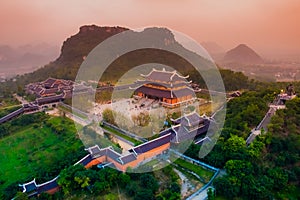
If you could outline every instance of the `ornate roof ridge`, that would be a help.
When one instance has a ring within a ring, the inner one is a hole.
[[[164,68],[161,70],[155,69],[157,68],[152,68],[152,69],[147,75],[143,74],[139,74],[143,77],[148,77],[150,75],[152,74],[150,73],[157,72],[171,73],[172,75],[170,78],[171,81],[176,74],[177,76],[184,79],[189,78],[189,75],[185,76],[180,75],[177,70],[169,71],[168,71]]]

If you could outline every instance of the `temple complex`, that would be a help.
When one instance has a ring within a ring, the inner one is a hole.
[[[162,155],[165,155],[172,147],[176,147],[182,142],[189,140],[194,140],[195,137],[202,137],[208,130],[209,126],[213,121],[209,118],[205,116],[201,116],[195,110],[184,115],[177,119],[172,119],[172,125],[159,133],[157,138],[145,142],[128,150],[121,155],[111,147],[100,147],[96,144],[87,148],[88,154],[73,165],[83,165],[86,169],[97,165],[100,169],[109,166],[124,172],[129,168],[134,169]],[[141,75],[145,79],[136,81],[134,91],[135,98],[147,98],[152,99],[167,108],[174,108],[192,103],[196,98],[194,91],[191,87],[191,81],[187,80],[188,76],[182,76],[175,71],[170,71],[153,69],[148,75]],[[59,88],[55,84],[63,84],[58,80],[49,79],[41,83],[28,86],[28,89],[31,90],[32,94],[41,95],[36,101],[38,105],[48,102],[57,101],[56,97],[63,99],[64,93],[58,93]],[[20,185],[25,193],[32,195],[37,195],[43,192],[52,194],[59,189],[57,178],[39,185],[33,181]],[[55,95],[43,96],[44,92],[35,92],[42,88],[43,91],[55,89]],[[61,86],[62,89],[68,86]]]
[[[73,89],[74,82],[70,80],[59,79],[51,78],[51,77],[46,80],[41,82],[33,83],[26,85],[26,92],[30,94],[34,95],[38,98],[47,97],[51,97],[62,94],[64,96],[71,94],[71,93]]]

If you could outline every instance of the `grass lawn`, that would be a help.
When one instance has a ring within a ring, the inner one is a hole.
[[[116,130],[112,128],[105,126],[101,126],[104,130],[104,131],[106,130],[125,139],[135,144],[141,144],[141,142],[135,139],[123,134]]]
[[[207,100],[211,100],[210,94],[209,93],[205,93],[197,92],[196,95],[197,98],[199,98]]]
[[[104,148],[107,147],[112,146],[114,150],[120,153],[123,151],[117,146],[117,144],[111,141],[107,138],[106,137],[99,134],[91,127],[90,126],[86,126],[80,131],[79,132],[80,139],[82,140],[85,146],[86,147],[90,147],[95,145],[95,144],[99,145],[100,148]]]
[[[11,96],[12,97],[1,97],[1,93],[0,95],[0,109],[11,106],[20,105],[20,102],[15,98]]]
[[[209,103],[203,104],[199,106],[200,115],[201,115],[205,114],[209,116],[213,113],[217,111],[217,110],[221,108],[222,104],[219,102],[217,103]]]
[[[156,158],[152,160],[141,165],[134,170],[137,172],[144,172],[153,171],[151,170],[155,171],[159,170],[169,165],[169,163],[163,161]]]
[[[54,133],[52,129],[42,123],[38,123],[39,127],[35,128],[31,126],[20,127],[18,131],[5,137],[0,140],[0,182],[1,180],[0,189],[0,194],[2,193],[4,188],[13,183],[31,180],[44,170],[45,171],[50,168],[57,168],[58,164],[57,163],[64,161],[69,154],[74,154],[84,148],[81,141],[78,139],[74,125],[71,121],[65,118],[57,117],[52,117],[46,120],[53,125],[60,124],[64,129],[64,133],[58,134]]]
[[[178,159],[174,162],[174,163],[183,168],[185,168],[191,171],[192,171],[201,177],[206,181],[204,182],[207,182],[211,179],[214,174],[215,173],[202,167],[197,165],[195,165],[180,158]]]

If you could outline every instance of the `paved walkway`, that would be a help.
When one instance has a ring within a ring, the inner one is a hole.
[[[263,129],[266,133],[267,131],[268,125],[271,121],[272,116],[274,116],[275,115],[277,110],[280,109],[285,108],[279,105],[280,101],[276,99],[273,101],[275,102],[274,104],[269,106],[269,109],[262,120],[256,128],[252,130],[246,141],[247,146],[248,145],[252,143],[256,137],[257,136],[261,134],[261,130]]]
[[[135,145],[131,142],[123,138],[108,130],[104,130],[102,131],[107,132],[113,136],[113,140],[120,145],[123,151],[122,152],[124,153],[128,151],[128,150],[133,148],[134,146]]]
[[[28,104],[29,102],[27,100],[20,96],[16,94],[13,94],[13,95],[20,103],[24,104]]]
[[[196,196],[191,200],[203,200],[207,199],[208,195],[207,197],[207,192],[210,187],[207,188],[201,192]]]
[[[187,194],[189,187],[190,189],[189,179],[182,173],[178,170],[174,168],[173,170],[178,174],[180,178],[182,183],[181,186],[181,197],[187,196],[185,195]]]

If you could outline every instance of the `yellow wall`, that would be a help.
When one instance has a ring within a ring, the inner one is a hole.
[[[166,143],[168,144],[165,144],[145,153],[138,155],[136,160],[133,161],[124,165],[123,165],[118,162],[117,162],[109,157],[105,156],[102,156],[93,160],[85,166],[85,168],[89,168],[93,166],[107,161],[107,162],[111,162],[120,170],[124,172],[125,172],[128,167],[134,168],[135,167],[141,162],[145,160],[153,157],[160,154],[164,151],[168,149],[170,147],[170,143]]]
[[[93,160],[86,165],[85,164],[85,168],[89,168],[93,166],[97,165],[106,161],[106,156],[102,156],[100,157],[99,157]]]
[[[58,191],[60,188],[59,186],[50,190],[46,191],[46,193],[51,194],[51,195]]]

